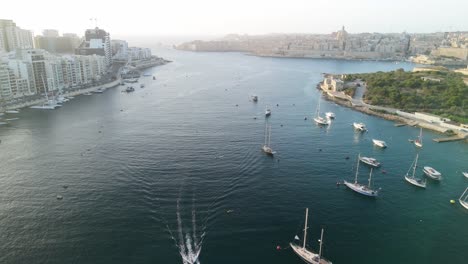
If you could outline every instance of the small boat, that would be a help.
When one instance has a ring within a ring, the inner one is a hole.
[[[468,210],[468,200],[467,202],[468,196],[468,187],[467,187],[460,197],[459,199],[459,203],[466,209]]]
[[[146,86],[144,84],[140,84],[140,88],[144,88]]]
[[[375,158],[367,157],[359,157],[359,160],[364,163],[373,167],[379,167],[380,165],[380,164]]]
[[[256,95],[252,95],[251,98],[253,102],[257,102],[258,100],[258,96]]]
[[[93,93],[87,92],[85,93],[84,94],[84,95],[89,96],[93,95],[91,94]]]
[[[468,172],[462,172],[463,175],[467,178],[468,178]]]
[[[29,107],[29,108],[34,109],[51,110],[53,110],[59,107],[58,105],[53,105],[46,103],[45,103],[41,105],[37,105]]]
[[[10,114],[17,114],[20,112],[17,110],[8,110],[6,111],[5,112],[5,113]]]
[[[97,93],[103,93],[105,90],[104,89],[100,87],[101,88],[99,88],[92,92]]]
[[[436,180],[441,180],[441,173],[434,169],[434,168],[428,166],[424,166],[426,167],[423,167],[423,172],[429,177]]]
[[[130,92],[132,92],[136,90],[131,86],[130,86],[126,88],[125,91],[125,92],[129,93]]]
[[[273,156],[276,152],[272,150],[271,145],[271,126],[266,125],[265,132],[265,142],[263,146],[262,145],[262,150],[267,154]]]
[[[421,148],[423,147],[422,138],[422,128],[420,128],[420,133],[417,139],[414,140],[414,142],[415,146]]]
[[[270,108],[267,107],[265,111],[265,116],[268,117],[271,115],[271,111]]]
[[[382,140],[372,139],[374,145],[379,146],[377,147],[385,148],[387,147],[386,142]]]
[[[320,105],[322,94],[323,93],[321,93],[319,98],[317,106],[316,113],[315,117],[313,118],[315,122],[319,125],[329,125],[329,120],[328,120],[325,118],[320,116]]]
[[[290,245],[294,252],[304,261],[309,264],[332,264],[332,262],[322,257],[322,253],[323,239],[324,229],[322,228],[321,232],[321,236],[319,241],[320,245],[318,254],[316,253],[311,250],[306,248],[307,224],[308,226],[308,208],[306,208],[305,224],[304,233],[303,243],[302,247],[299,245],[295,243],[291,242]],[[298,240],[298,236],[296,236],[295,239]]]
[[[415,173],[417,165],[418,158],[418,154],[416,154],[416,157],[412,165],[409,169],[405,176],[405,180],[410,183],[418,187],[425,188],[426,188],[426,183],[425,179],[420,179],[415,177]],[[411,168],[413,168],[413,172],[412,175],[409,175],[409,170],[410,172]]]
[[[359,131],[364,132],[362,131],[367,131],[367,129],[364,123],[358,123],[354,122],[353,125],[354,128]]]
[[[335,114],[332,112],[326,112],[325,114],[328,119],[335,119]]]
[[[378,190],[372,189],[371,184],[372,177],[372,173],[373,169],[371,168],[368,181],[368,185],[366,185],[358,183],[358,176],[359,162],[361,159],[359,154],[358,156],[358,161],[356,169],[355,179],[354,182],[349,182],[345,180],[343,182],[347,187],[356,192],[364,195],[374,197],[378,196]]]

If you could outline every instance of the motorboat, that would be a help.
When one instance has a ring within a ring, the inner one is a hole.
[[[101,87],[93,91],[95,93],[102,93],[106,90]]]
[[[87,92],[85,93],[84,94],[84,95],[89,96],[93,95],[91,94],[93,93]]]
[[[468,172],[462,172],[463,175],[467,178],[468,178]]]
[[[434,169],[434,168],[428,166],[424,166],[426,167],[423,167],[423,171],[425,175],[433,179],[437,180],[441,180],[441,173]]]
[[[335,119],[335,114],[332,112],[326,112],[325,114],[328,119]]]
[[[265,116],[268,117],[271,115],[271,111],[270,108],[267,107],[265,111]]]
[[[305,226],[304,231],[304,236],[302,246],[296,243],[290,242],[290,246],[297,255],[304,261],[309,264],[332,264],[332,262],[322,257],[322,253],[323,239],[324,229],[322,228],[321,232],[321,236],[319,241],[320,245],[318,254],[316,253],[310,249],[306,248],[306,243],[308,219],[308,208],[306,208]],[[296,235],[295,239],[297,240],[299,239],[297,235]]]
[[[251,98],[253,102],[257,102],[258,100],[258,96],[256,95],[252,95]]]
[[[374,145],[379,146],[377,147],[385,148],[387,147],[386,142],[382,140],[372,139]]]
[[[130,86],[126,88],[125,91],[125,92],[129,93],[130,92],[132,92],[136,90],[131,86]]]
[[[359,131],[364,132],[362,131],[367,131],[367,129],[364,123],[358,123],[354,122],[353,125],[354,128]]]
[[[373,167],[379,167],[380,165],[380,164],[375,158],[367,157],[359,157],[359,160],[364,163]]]
[[[426,188],[426,180],[424,179],[417,178],[415,177],[415,173],[417,165],[418,158],[418,154],[416,154],[416,157],[412,165],[407,172],[404,178],[405,178],[406,181],[415,186],[423,188]],[[412,168],[413,170],[412,175],[409,174],[409,173]]]

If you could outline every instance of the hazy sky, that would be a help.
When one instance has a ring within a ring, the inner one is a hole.
[[[220,35],[230,33],[264,34],[269,33],[328,33],[338,30],[343,24],[350,33],[365,32],[423,32],[468,30],[468,0],[313,0],[233,0],[229,1],[221,0],[154,0],[150,1],[136,0],[119,1],[87,0],[66,1],[62,0],[32,0],[28,1],[14,0],[0,3],[0,18],[14,20],[21,28],[33,30],[35,34],[40,34],[44,28],[58,29],[61,33],[68,32],[83,34],[86,28],[94,27],[94,22],[89,19],[96,17],[98,26],[110,32],[111,36],[178,35],[184,34],[197,35]]]

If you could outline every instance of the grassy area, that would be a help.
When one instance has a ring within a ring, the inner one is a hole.
[[[419,72],[406,72],[402,69],[394,71],[358,74],[351,74],[347,75],[345,81],[351,81],[357,79],[363,79],[367,84],[367,91],[363,98],[369,104],[396,108],[410,112],[426,112],[446,117],[458,122],[464,123],[468,123],[468,86],[464,83],[462,74],[449,71]],[[430,78],[425,81],[424,78]]]

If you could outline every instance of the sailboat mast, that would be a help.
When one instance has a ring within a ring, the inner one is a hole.
[[[308,208],[306,208],[305,222],[304,235],[303,248],[305,248],[306,244],[307,227],[308,217]]]
[[[320,103],[321,101],[322,91],[319,96],[317,109],[316,110],[316,117],[320,116],[319,115],[320,107]]]
[[[269,128],[268,141],[268,145],[270,148],[271,142],[271,124]]]
[[[357,165],[356,169],[355,182],[353,183],[357,183],[358,173],[360,158],[360,154],[358,154]]]
[[[415,172],[417,165],[418,158],[418,154],[417,153],[416,157],[413,169],[413,173],[412,177],[414,178]]]
[[[368,185],[369,189],[371,187],[371,183],[372,175],[373,168],[371,168],[369,178],[368,182],[369,181]]]
[[[320,241],[319,254],[319,258],[318,263],[320,263],[321,258],[322,250],[323,236],[324,230],[322,227]]]
[[[460,197],[459,200],[462,200],[463,197],[468,190],[468,187],[467,187]],[[466,196],[465,199],[463,200],[466,200]]]
[[[266,122],[264,137],[265,135],[265,141],[264,145],[267,145],[267,133],[268,125]]]

